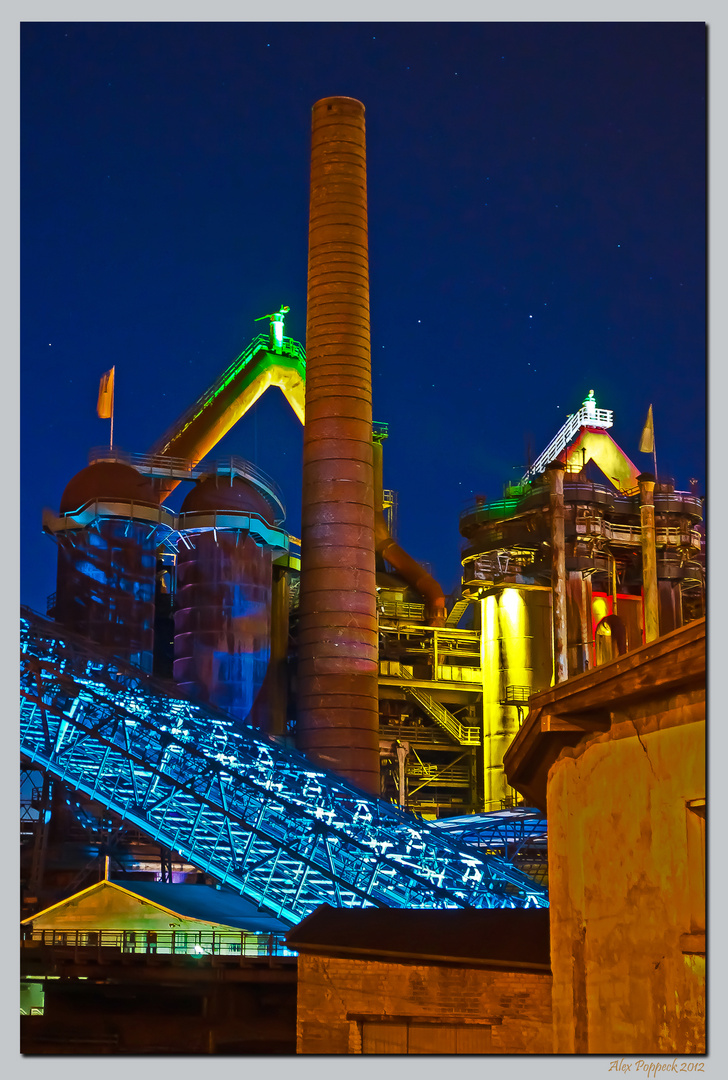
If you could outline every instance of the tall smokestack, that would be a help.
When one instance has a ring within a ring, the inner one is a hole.
[[[308,281],[306,398],[303,461],[302,554],[300,597],[297,744],[318,765],[332,769],[370,793],[379,794],[378,701],[378,650],[376,606],[366,172],[364,106],[353,98],[335,97],[320,100],[313,106]]]

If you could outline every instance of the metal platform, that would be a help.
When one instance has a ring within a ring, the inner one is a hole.
[[[507,862],[464,847],[420,819],[363,792],[333,774],[317,769],[304,757],[217,710],[177,697],[174,687],[129,666],[25,608],[21,617],[21,752],[27,759],[115,812],[216,879],[294,925],[324,901],[336,906],[475,908],[547,906],[547,891]]]

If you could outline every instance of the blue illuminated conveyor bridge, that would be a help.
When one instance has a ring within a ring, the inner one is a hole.
[[[99,802],[223,883],[294,925],[324,901],[334,906],[379,906],[427,908],[547,906],[547,891],[507,862],[466,848],[412,815],[365,794],[336,775],[317,769],[304,757],[216,709],[180,698],[168,685],[93,646],[54,623],[23,608],[21,622],[21,751],[26,759]]]

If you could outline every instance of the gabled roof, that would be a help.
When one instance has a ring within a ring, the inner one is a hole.
[[[339,909],[323,904],[286,935],[287,944],[301,953],[386,960],[411,960],[462,964],[511,969],[550,970],[549,909],[413,909],[367,908]]]
[[[291,925],[269,914],[260,912],[256,905],[238,894],[206,885],[173,884],[147,881],[119,880],[105,880],[87,888],[22,921],[27,923],[103,887],[114,889],[142,900],[179,917],[236,929],[264,933],[284,933]]]
[[[232,891],[207,885],[173,884],[148,881],[114,881],[110,882],[148,901],[186,918],[207,922],[213,922],[243,930],[283,933],[290,928],[290,923],[282,921],[271,914],[261,912],[253,902]]]

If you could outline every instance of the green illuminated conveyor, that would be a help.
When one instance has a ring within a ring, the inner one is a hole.
[[[306,371],[305,350],[301,344],[283,335],[284,320],[289,308],[283,305],[277,312],[261,317],[270,320],[269,334],[256,337],[244,351],[151,448],[150,453],[153,457],[185,462],[193,468],[204,458],[270,386],[279,386],[301,423],[305,424],[305,391]],[[432,625],[442,625],[445,620],[445,600],[441,586],[393,540],[380,513],[375,535],[377,550],[425,599]],[[180,478],[171,475],[160,479],[160,501],[164,499],[180,482]],[[378,483],[378,501],[381,506],[381,474]],[[378,464],[381,471],[381,450]]]
[[[280,388],[299,420],[303,425],[305,405],[305,352],[301,343],[272,333],[258,335],[209,388],[186,410],[151,448],[150,454],[173,459],[183,459],[195,465],[211,450],[269,387],[276,386]],[[172,477],[163,480],[160,495],[163,500],[180,481]]]

